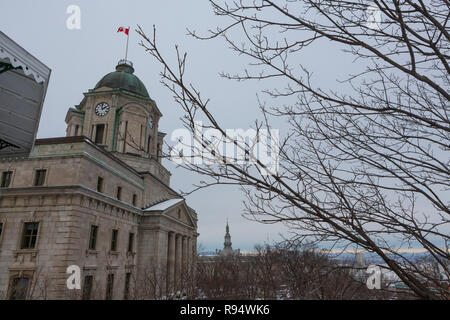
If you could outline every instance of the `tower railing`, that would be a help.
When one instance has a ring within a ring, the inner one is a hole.
[[[119,59],[118,65],[125,64],[130,66],[133,67],[133,63],[130,61],[125,59],[121,59],[120,61]]]

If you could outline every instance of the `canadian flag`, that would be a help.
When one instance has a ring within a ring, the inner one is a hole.
[[[124,32],[127,36],[129,33],[129,29],[131,28],[127,27],[129,28],[123,27],[119,27],[117,32]]]

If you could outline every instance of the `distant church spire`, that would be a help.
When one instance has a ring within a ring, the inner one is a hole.
[[[225,256],[238,255],[240,254],[240,250],[239,249],[235,250],[232,249],[232,245],[230,232],[228,220],[227,218],[226,227],[226,231],[224,239],[226,240],[224,242],[224,246],[223,250],[220,250],[220,255]]]
[[[224,246],[224,250],[228,250],[232,251],[232,247],[231,236],[229,232],[229,229],[228,220],[227,218],[226,230]]]

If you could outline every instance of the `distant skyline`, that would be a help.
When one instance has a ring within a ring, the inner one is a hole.
[[[325,254],[333,254],[331,255],[344,253],[351,254],[364,253],[368,253],[370,252],[366,250],[350,249],[346,249],[344,250],[318,250],[321,252]],[[401,253],[416,254],[429,252],[424,248],[413,248],[409,249],[399,249],[394,252]],[[251,251],[241,251],[240,253],[243,255],[252,255],[257,253],[257,251],[253,250],[254,251],[249,250]],[[444,250],[445,252],[445,248],[441,248]],[[450,248],[448,251],[450,252]],[[388,251],[383,251],[386,252]]]

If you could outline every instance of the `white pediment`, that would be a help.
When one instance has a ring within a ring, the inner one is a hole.
[[[181,198],[177,198],[175,199],[171,199],[160,202],[149,207],[143,210],[144,212],[149,213],[153,212],[157,213],[161,213],[166,215],[172,218],[195,227],[195,224],[193,220],[188,207],[186,204],[185,199]]]

